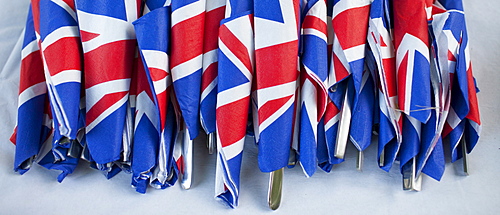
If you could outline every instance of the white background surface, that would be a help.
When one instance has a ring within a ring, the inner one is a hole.
[[[60,184],[55,180],[59,172],[47,170],[36,165],[27,173],[21,176],[13,171],[14,146],[8,140],[15,124],[17,101],[19,54],[8,60],[11,53],[24,25],[28,4],[27,0],[18,1],[0,0],[0,182],[0,214],[179,214],[183,213],[214,214],[226,213],[239,214],[270,213],[281,214],[318,213],[356,214],[500,214],[500,115],[496,112],[500,106],[500,22],[496,16],[500,7],[500,1],[464,0],[467,17],[474,73],[481,91],[478,95],[483,126],[482,136],[478,145],[470,156],[470,176],[466,177],[461,174],[461,170],[457,164],[447,164],[445,174],[440,183],[424,176],[422,192],[406,192],[402,190],[401,176],[395,167],[388,173],[378,169],[376,161],[376,144],[372,144],[365,153],[365,164],[362,173],[355,170],[355,152],[353,148],[348,149],[346,162],[336,166],[329,175],[320,170],[311,178],[305,178],[300,167],[285,170],[282,205],[275,213],[267,208],[267,188],[268,174],[262,173],[258,170],[256,158],[257,150],[253,144],[246,145],[241,176],[241,185],[240,206],[234,211],[214,199],[215,155],[208,155],[203,142],[199,141],[195,148],[195,176],[192,190],[182,190],[178,184],[165,190],[149,189],[146,195],[137,194],[130,186],[131,175],[122,173],[108,181],[98,171],[90,169],[84,162]]]

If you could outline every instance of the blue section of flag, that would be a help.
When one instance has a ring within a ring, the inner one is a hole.
[[[271,172],[282,168],[287,166],[288,162],[289,152],[291,140],[292,137],[290,131],[292,130],[294,109],[295,109],[295,105],[293,104],[276,120],[264,130],[260,133],[259,152],[258,157],[259,167],[262,172]]]
[[[39,4],[40,14],[40,36],[42,41],[44,41],[46,36],[53,32],[57,29],[62,27],[71,26],[76,26],[78,25],[75,19],[63,8],[50,0],[40,0]]]
[[[14,170],[22,174],[23,174],[30,169],[21,169],[22,164],[33,156],[37,155],[43,142],[47,139],[48,129],[43,124],[44,113],[43,112],[43,108],[45,104],[46,94],[42,94],[29,100],[21,105],[18,109],[17,135],[16,136],[16,147],[14,163]]]
[[[422,168],[422,172],[434,179],[438,181],[440,181],[444,173],[445,167],[445,162],[443,145],[442,140],[443,139],[439,138],[437,143],[434,148],[431,154],[427,160],[423,169]]]
[[[283,14],[281,13],[281,6],[279,0],[258,0],[256,1],[255,2],[255,6],[260,5],[254,14],[256,18],[260,18],[270,20],[277,22],[284,23],[284,21]],[[280,11],[279,14],[275,11]]]
[[[157,159],[159,138],[158,131],[148,118],[145,113],[140,119],[138,124],[134,133],[134,139],[132,163],[132,170],[133,174],[132,179],[132,185],[136,187],[136,191],[140,193],[145,193],[152,172],[149,170],[156,165]]]
[[[308,121],[309,116],[306,109],[304,103],[302,106],[301,113],[300,134],[300,142],[299,147],[300,159],[301,165],[306,173],[307,176],[311,176],[315,173],[317,165],[317,148],[315,140],[316,140],[316,137],[313,130],[312,131],[312,126],[309,120]],[[312,119],[315,120],[317,119]]]
[[[36,34],[34,28],[34,23],[32,9],[31,5],[30,5],[26,22],[24,35],[22,48],[24,49],[27,45],[36,40]]]
[[[172,11],[174,11],[187,5],[194,3],[198,1],[201,1],[199,0],[173,0],[171,4],[172,8]]]
[[[120,153],[122,149],[122,141],[123,127],[116,126],[116,120],[123,121],[123,122],[118,124],[124,124],[126,116],[127,110],[127,102],[95,126],[92,130],[88,132],[86,137],[88,143],[95,143],[93,144],[89,144],[89,149],[91,153],[94,160],[99,164],[104,164],[116,161],[116,160],[120,159]],[[101,143],[110,143],[105,145]]]
[[[176,80],[173,84],[175,89],[176,89],[177,99],[182,111],[184,119],[188,128],[189,133],[191,140],[197,137],[199,133],[199,122],[198,118],[199,114],[199,96],[200,92],[198,87],[188,87],[191,86],[201,86],[201,75],[202,71],[200,67],[200,69],[196,71],[190,75],[180,79]],[[182,94],[184,96],[179,96],[179,91],[183,91]],[[192,97],[196,95],[198,97]]]
[[[426,57],[419,52],[415,51],[414,59],[413,76],[411,96],[412,97],[410,107],[410,116],[411,116],[423,123],[426,123],[429,119],[431,112],[431,97],[430,74],[429,70],[430,66],[429,61]]]
[[[409,116],[404,115],[403,118],[402,136],[403,136],[401,145],[399,153],[400,159],[400,164],[402,172],[403,172],[403,166],[406,164],[419,153],[420,146],[420,142],[419,133],[416,129],[420,129],[421,128],[416,128],[410,121]],[[419,127],[421,126],[417,121],[417,126]]]
[[[123,20],[128,21],[127,19],[125,1],[133,1],[135,5],[135,0],[75,0],[75,4],[78,10],[93,14],[96,14],[111,17]]]
[[[351,140],[358,149],[360,151],[362,151],[368,147],[371,143],[372,130],[374,110],[375,104],[375,92],[373,80],[371,76],[367,70],[364,75],[369,76],[357,97],[357,102],[353,109],[352,113],[351,126],[350,133]]]

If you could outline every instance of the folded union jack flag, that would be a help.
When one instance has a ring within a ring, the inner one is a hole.
[[[466,29],[465,16],[461,0],[457,1],[439,0],[438,2],[448,12],[443,16],[446,20],[442,28],[442,30],[448,39],[449,43],[454,45],[450,47],[449,55],[450,62],[451,86],[452,90],[451,95],[451,101],[449,114],[443,132],[444,137],[448,136],[450,140],[450,144],[451,158],[453,162],[461,158],[464,152],[458,147],[461,138],[465,138],[467,153],[471,151],[477,143],[481,129],[481,125],[478,107],[476,92],[475,80],[472,74],[472,65],[470,59],[468,35]]]
[[[170,6],[157,8],[153,10],[134,22],[138,43],[146,72],[143,77],[154,95],[153,100],[155,106],[152,114],[156,119],[150,121],[156,121],[155,129],[151,127],[149,131],[156,130],[156,139],[155,146],[149,148],[151,153],[143,153],[142,156],[149,155],[149,163],[145,173],[153,175],[147,177],[151,179],[150,183],[155,187],[164,188],[174,184],[175,182],[168,179],[170,174],[174,174],[173,169],[173,159],[172,155],[173,145],[172,136],[176,131],[170,124],[175,123],[175,119],[169,118],[168,116],[172,110],[168,108],[172,80],[169,72],[168,59],[170,27]],[[139,96],[137,104],[139,106]]]
[[[212,133],[216,130],[216,108],[217,86],[218,78],[217,74],[218,66],[217,59],[218,53],[217,49],[218,37],[218,29],[221,21],[224,17],[226,0],[212,0],[206,2],[204,31],[203,46],[203,69],[201,83],[200,112],[200,118],[201,124],[207,134]]]
[[[299,0],[284,0],[276,1],[254,0],[255,55],[256,71],[255,83],[256,89],[253,100],[256,106],[254,114],[255,138],[259,145],[259,151],[258,160],[261,171],[266,172],[274,171],[287,166],[292,135],[292,129],[293,125],[298,72],[297,70],[298,38]]]
[[[113,167],[112,162],[120,160],[122,151],[131,151],[127,148],[130,136],[126,134],[129,130],[126,123],[127,118],[130,82],[134,62],[135,46],[135,36],[132,22],[138,19],[140,0],[127,0],[115,1],[112,5],[103,0],[96,1],[76,0],[77,15],[84,55],[86,107],[86,140],[89,151],[99,168],[105,172],[112,171]]]
[[[402,124],[401,112],[398,111],[398,98],[396,81],[395,56],[392,32],[392,26],[390,14],[390,5],[388,0],[376,0],[371,3],[370,13],[369,29],[367,39],[371,51],[372,57],[367,57],[367,66],[376,74],[377,80],[379,104],[379,135],[378,139],[379,143],[379,148],[378,152],[379,160],[379,167],[388,172],[396,158],[401,143],[402,133]]]
[[[396,53],[396,64],[398,80],[398,100],[399,108],[404,112],[402,131],[403,136],[400,151],[401,168],[403,172],[413,164],[410,162],[419,152],[420,148],[422,123],[427,123],[431,115],[431,92],[430,81],[429,42],[427,22],[427,5],[425,0],[413,1],[408,1],[404,0],[394,2],[394,37]]]
[[[318,0],[313,0],[304,2],[302,26],[301,44],[303,48],[301,56],[302,69],[301,76],[301,99],[300,104],[301,108],[300,125],[300,142],[299,146],[300,162],[306,176],[309,177],[313,175],[318,164],[317,160],[318,142],[318,127],[323,116],[326,110],[328,96],[326,84],[328,73],[327,45],[326,2]]]
[[[30,6],[24,33],[24,37],[21,55],[21,66],[18,105],[18,115],[17,124],[13,134],[11,140],[16,146],[16,150],[14,164],[14,170],[22,174],[29,170],[41,147],[47,138],[49,132],[52,127],[51,122],[44,113],[44,109],[47,100],[47,87],[45,82],[44,69],[38,42],[37,42],[35,30],[35,24],[38,20],[33,17],[32,7]]]
[[[235,208],[238,204],[240,177],[240,171],[242,159],[242,154],[246,133],[251,91],[252,85],[254,62],[254,53],[252,1],[244,1],[235,1],[226,6],[226,18],[221,21],[221,25],[218,32],[219,38],[219,49],[218,53],[219,65],[218,69],[217,110],[216,114],[217,142],[218,155],[217,159],[215,195],[226,202],[231,207]]]

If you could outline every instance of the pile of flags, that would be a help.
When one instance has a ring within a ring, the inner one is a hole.
[[[238,205],[242,154],[246,138],[252,138],[259,148],[258,162],[261,172],[273,172],[299,163],[306,177],[313,176],[318,167],[327,172],[335,165],[344,161],[346,146],[351,142],[358,151],[358,170],[362,165],[363,151],[371,144],[373,134],[378,135],[378,166],[388,172],[397,160],[406,189],[419,190],[419,181],[423,173],[437,180],[441,179],[445,166],[444,152],[449,150],[452,163],[471,152],[478,141],[481,128],[476,94],[478,90],[473,76],[462,0],[157,0],[31,0],[23,42],[17,125],[11,140],[16,146],[14,170],[23,175],[35,163],[61,172],[58,178],[59,183],[84,159],[110,179],[122,170],[132,174],[131,184],[139,193],[145,193],[148,187],[163,189],[174,185],[178,181],[185,190],[191,187],[193,171],[193,141],[201,131],[210,136],[208,145],[217,151],[215,195],[233,207]],[[448,149],[442,144],[445,137],[450,143]]]

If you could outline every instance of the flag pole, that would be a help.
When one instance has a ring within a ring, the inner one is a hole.
[[[363,162],[364,160],[364,156],[363,151],[358,151],[358,155],[356,164],[356,168],[358,171],[362,171]]]
[[[335,152],[334,156],[340,159],[344,159],[348,139],[350,123],[351,121],[351,112],[348,95],[349,95],[349,89],[346,89],[346,91],[344,97],[344,101],[342,105],[340,122],[339,123],[339,129],[337,135],[337,142],[335,148]]]
[[[467,176],[469,175],[468,164],[467,151],[467,147],[464,138],[465,138],[464,135],[466,134],[463,134],[460,142],[461,142],[462,147],[463,161],[462,159],[463,165],[463,170],[465,175]]]
[[[281,168],[270,173],[269,187],[268,192],[268,204],[270,209],[275,210],[279,208],[281,202],[282,192],[283,177],[284,173],[284,168]]]
[[[190,139],[190,137],[188,129],[186,124],[184,121],[184,132],[182,149],[183,161],[183,168],[181,181],[181,185],[183,189],[190,189],[192,184],[192,180],[193,160],[193,140]]]
[[[216,133],[214,130],[214,132],[207,134],[207,144],[208,152],[209,154],[213,154],[215,150],[216,137]]]

